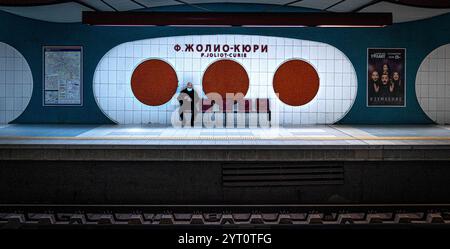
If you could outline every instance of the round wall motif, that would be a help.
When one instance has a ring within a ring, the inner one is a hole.
[[[175,93],[178,86],[178,79],[175,70],[167,63],[161,60],[155,59],[147,60],[138,65],[134,71],[131,78],[131,86],[134,96],[141,102],[149,106],[159,106],[169,102]]]
[[[319,76],[315,68],[308,63],[302,60],[291,60],[284,63],[276,70],[273,81],[273,85],[274,91],[282,102],[291,106],[301,106],[310,102],[318,93],[320,83]]]
[[[25,58],[13,47],[7,44],[0,42],[0,124],[5,124],[11,122],[21,115],[27,106],[32,96],[33,84],[32,74],[29,66]]]
[[[450,124],[450,44],[447,44],[436,49],[429,54],[422,62],[416,76],[416,96],[421,107],[428,117],[438,124]]]
[[[220,94],[224,99],[227,93],[231,93],[236,94],[241,93],[245,96],[249,88],[249,78],[247,73],[243,66],[236,62],[232,60],[220,60],[211,64],[206,70],[203,76],[202,84],[204,93],[206,94],[211,93],[216,93]]]

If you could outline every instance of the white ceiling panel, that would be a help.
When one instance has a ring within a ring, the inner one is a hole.
[[[91,6],[97,10],[102,11],[109,11],[113,10],[100,0],[80,0],[80,2],[82,2],[90,6]]]
[[[184,0],[182,1],[191,4],[213,3],[244,3],[263,4],[270,4],[283,5],[289,3],[294,1],[292,0],[271,0],[267,1],[255,0],[224,0],[220,1],[216,0]]]
[[[271,0],[267,1],[249,0],[227,0],[222,2],[235,3],[247,3],[264,4],[270,4],[283,5],[294,1],[292,0]]]
[[[291,4],[290,6],[302,7],[309,8],[318,9],[322,10],[337,3],[341,1],[342,0],[304,0]]]
[[[190,4],[195,4],[210,3],[214,3],[223,2],[225,1],[209,0],[183,0],[183,2]]]
[[[350,12],[371,2],[373,2],[373,0],[346,0],[336,5],[329,9],[328,8],[329,11],[340,12]]]
[[[126,11],[143,8],[143,7],[138,4],[134,3],[133,1],[127,0],[102,0],[107,3],[119,11]]]
[[[146,6],[147,7],[157,7],[164,6],[179,5],[183,3],[181,3],[176,1],[170,0],[135,0],[138,2]]]
[[[435,9],[425,8],[411,7],[402,5],[394,4],[387,2],[382,2],[369,6],[359,12],[393,12],[393,19],[394,23],[398,23],[411,21],[429,18],[435,16],[436,16],[450,12],[450,9]]]
[[[82,11],[89,11],[92,10],[79,4],[71,2],[67,2],[69,3],[65,3],[50,5],[39,6],[27,7],[0,7],[0,11],[1,10],[12,13],[17,15],[40,20],[52,22],[68,23],[73,22],[81,22],[81,15]]]

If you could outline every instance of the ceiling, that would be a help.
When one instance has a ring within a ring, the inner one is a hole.
[[[308,8],[321,11],[340,12],[392,12],[395,23],[424,19],[450,12],[450,0],[394,0],[390,1],[370,0],[269,0],[262,1],[252,0],[159,0],[64,0],[60,1],[56,0],[0,0],[0,10],[26,17],[36,19],[53,22],[81,22],[81,11],[125,11],[151,9],[156,7],[179,6],[186,7],[191,10],[206,11],[219,11],[207,4],[218,3],[236,3],[259,4],[265,4],[263,11],[267,12],[280,10],[281,7],[295,7]]]

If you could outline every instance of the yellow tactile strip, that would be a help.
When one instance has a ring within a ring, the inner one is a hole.
[[[364,136],[341,137],[329,136],[269,136],[265,137],[257,136],[178,136],[180,137],[172,136],[99,136],[79,137],[47,136],[0,136],[0,140],[446,140],[450,141],[450,137],[421,137],[417,136],[413,137],[397,136],[384,137]]]

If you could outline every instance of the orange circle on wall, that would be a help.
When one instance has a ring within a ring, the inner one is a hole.
[[[278,93],[278,97],[282,102],[291,106],[300,106],[309,103],[316,95],[319,89],[320,82],[318,74],[314,67],[302,60],[291,60],[282,64],[275,73],[273,81],[273,86],[275,93]]]
[[[131,86],[134,96],[141,102],[146,105],[153,106],[158,106],[167,103],[174,95],[178,86],[178,79],[175,70],[167,63],[161,60],[156,59],[152,59],[143,62],[136,67],[131,78]]]
[[[247,73],[245,69],[238,63],[232,60],[220,60],[211,64],[206,70],[203,76],[202,84],[205,94],[212,93],[218,93],[224,98],[226,97],[226,93],[232,93],[234,94],[241,93],[245,96],[248,90],[249,86],[249,78]]]

